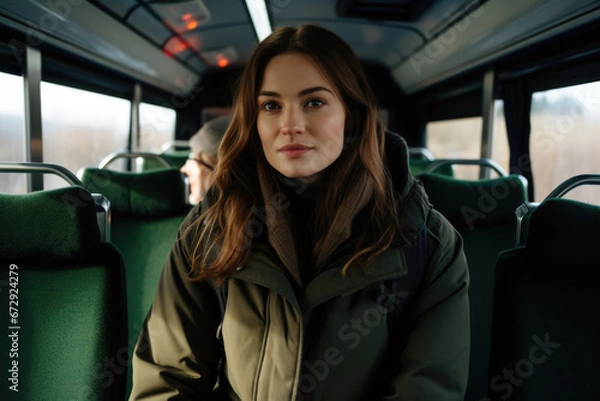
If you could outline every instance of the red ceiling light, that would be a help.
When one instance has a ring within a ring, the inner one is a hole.
[[[198,27],[198,21],[194,20],[191,20],[187,22],[186,27],[187,30],[192,30]]]
[[[206,64],[220,68],[224,68],[229,66],[234,63],[238,60],[238,55],[235,49],[230,46],[226,46],[228,47],[211,50],[204,49],[201,53],[202,58],[205,60]]]
[[[188,47],[187,43],[183,41],[178,37],[173,37],[167,41],[163,48],[164,52],[171,55],[177,55],[188,49]]]
[[[210,13],[203,0],[185,1],[180,1],[158,2],[154,2],[150,3],[150,7],[161,17],[164,23],[178,34],[184,34],[184,33],[197,28],[201,25],[209,21],[211,17]]]
[[[229,59],[225,56],[222,54],[218,54],[216,58],[218,67],[223,68],[227,67],[229,64]]]

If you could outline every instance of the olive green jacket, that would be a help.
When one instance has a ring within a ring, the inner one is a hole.
[[[355,400],[446,401],[463,399],[468,376],[469,346],[468,271],[460,237],[450,224],[430,205],[421,184],[407,173],[404,146],[402,142],[401,178],[395,177],[395,184],[404,182],[403,195],[398,206],[403,238],[371,262],[367,269],[354,268],[346,278],[341,275],[341,261],[334,261],[300,290],[294,287],[276,255],[266,241],[254,240],[250,260],[229,279],[227,302],[221,331],[226,357],[219,392],[214,391],[220,358],[220,343],[215,337],[221,318],[217,295],[209,284],[189,281],[188,277],[192,247],[190,237],[180,234],[199,216],[200,208],[193,209],[181,228],[179,238],[173,246],[164,267],[153,305],[137,344],[133,361],[133,390],[130,400],[252,400],[269,401],[298,400],[351,401]],[[412,240],[424,224],[427,231],[427,263],[418,291],[408,294],[400,288],[394,294],[412,298],[394,334],[389,336],[390,331],[378,289],[381,282],[406,275],[407,267],[403,251],[407,239]]]

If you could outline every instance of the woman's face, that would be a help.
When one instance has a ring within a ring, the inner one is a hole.
[[[331,85],[308,57],[298,54],[284,54],[275,57],[267,64],[257,100],[258,108],[257,127],[265,156],[270,165],[286,177],[314,181],[319,178],[319,173],[332,164],[340,155],[343,149],[346,114],[344,106]]]

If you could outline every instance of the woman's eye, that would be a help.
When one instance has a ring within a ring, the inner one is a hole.
[[[312,99],[307,102],[307,106],[312,108],[317,107],[319,107],[323,105],[324,103],[323,101],[316,99]]]
[[[267,103],[263,104],[263,109],[267,111],[271,111],[277,109],[278,107],[277,103],[273,102],[265,102]]]

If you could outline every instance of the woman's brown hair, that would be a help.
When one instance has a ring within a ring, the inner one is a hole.
[[[257,211],[263,206],[257,171],[257,163],[266,163],[256,126],[258,112],[257,99],[266,66],[276,56],[290,53],[301,54],[311,59],[333,86],[346,109],[345,146],[341,157],[331,166],[333,179],[320,199],[313,229],[316,238],[313,254],[317,253],[351,186],[359,182],[368,183],[373,190],[367,211],[366,225],[354,243],[354,251],[343,267],[344,275],[355,261],[363,266],[370,260],[388,248],[397,229],[395,204],[390,177],[384,162],[384,133],[378,119],[376,100],[360,63],[349,46],[334,33],[314,25],[304,25],[297,28],[287,27],[277,29],[257,46],[238,82],[232,121],[220,145],[213,191],[208,194],[212,204],[198,219],[195,232],[198,236],[192,257],[192,277],[197,280],[215,279],[223,281],[248,259],[252,240],[256,235]]]

